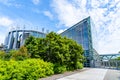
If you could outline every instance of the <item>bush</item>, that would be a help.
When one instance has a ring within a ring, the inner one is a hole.
[[[1,50],[0,51],[0,59],[4,59],[5,56],[5,52]]]
[[[83,64],[79,62],[77,62],[76,67],[76,69],[82,69],[83,68]]]
[[[9,53],[5,53],[4,58],[4,60],[10,60],[12,58],[14,57],[12,56],[18,52],[18,50],[10,50]]]
[[[37,59],[26,59],[28,60],[20,61],[16,61],[12,60],[8,61],[4,61],[0,60],[0,79],[3,80],[12,80],[14,79],[17,80],[15,79],[20,80],[37,80],[39,78],[48,76],[54,74],[53,68],[53,64],[48,62],[44,62],[43,60]]]
[[[0,56],[1,54],[2,56],[4,59],[5,60],[11,60],[9,59],[18,60],[22,60],[26,59],[30,57],[30,54],[28,54],[27,49],[26,47],[22,46],[23,47],[19,47],[21,48],[17,50],[11,50],[7,53],[5,55],[5,51],[3,56],[3,52],[0,52]]]
[[[60,64],[54,64],[54,73],[59,74],[60,73],[64,73],[66,70],[67,72],[67,70],[65,65],[61,66]]]
[[[23,47],[19,47],[21,48],[17,50],[11,50],[7,53],[4,51],[0,51],[0,59],[5,60],[11,60],[9,59],[18,60],[23,60],[29,58],[30,58],[30,54],[28,54],[27,49],[26,47],[22,46]]]

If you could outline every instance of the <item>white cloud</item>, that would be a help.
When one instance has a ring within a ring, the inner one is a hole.
[[[15,6],[13,7],[19,8],[23,6],[22,4],[19,4],[14,1],[16,0],[0,0],[0,4],[1,3],[7,6]]]
[[[78,7],[77,9],[76,6],[73,6],[77,3],[71,4],[66,0],[56,0],[58,1],[54,0],[53,0],[53,4],[52,5],[54,9],[58,15],[58,18],[61,24],[63,24],[68,27],[72,26],[73,24],[77,22],[83,17],[85,17],[83,18],[87,17],[87,15],[81,14],[80,15],[81,11],[84,12],[86,11],[81,9],[79,11]]]
[[[6,17],[0,17],[0,26],[9,27],[12,23],[13,25],[13,20],[10,19]]]
[[[4,32],[0,30],[0,44],[3,43],[4,43],[5,38],[7,34],[7,32]],[[6,31],[7,31],[7,30],[6,29]]]
[[[0,44],[3,43],[4,43],[5,36],[4,38],[4,36],[0,34]]]
[[[40,2],[40,0],[32,0],[33,4],[38,5]]]
[[[99,42],[99,46],[103,48],[99,51],[101,54],[107,54],[109,51],[109,54],[114,53],[118,53],[120,50],[119,48],[120,46],[116,44],[120,43],[120,39],[118,40],[113,40],[108,42],[100,43],[104,41]],[[116,45],[113,45],[114,44]]]
[[[67,29],[60,29],[60,30],[56,32],[59,34],[65,31]]]
[[[44,11],[44,13],[43,11],[44,15],[48,17],[49,17],[52,21],[53,17],[52,13],[48,11]]]
[[[23,19],[18,18],[20,19],[11,19],[7,17],[3,16],[0,16],[0,45],[2,42],[3,44],[5,39],[7,32],[8,34],[8,31],[15,29],[24,29],[24,26],[26,30],[27,29],[38,30],[38,28],[34,27],[34,25],[30,22]]]
[[[0,16],[0,29],[1,27],[0,32],[0,44],[3,43],[4,43],[5,37],[7,33],[10,28],[10,27],[13,23],[14,21],[13,20],[9,18],[4,16]],[[4,32],[3,30],[4,28]]]
[[[71,0],[73,1],[65,0],[53,0],[52,5],[52,6],[54,10],[57,14],[59,22],[61,23],[58,23],[66,26],[69,27],[88,16],[91,16],[92,19],[95,24],[96,29],[98,33],[98,44],[99,44],[98,48],[98,52],[102,54],[103,53],[118,53],[116,52],[120,51],[120,37],[119,39],[120,31],[120,1],[118,0],[111,1],[105,0],[104,1],[98,0],[90,0],[88,3],[88,0]],[[57,32],[60,32],[64,30],[61,30]]]

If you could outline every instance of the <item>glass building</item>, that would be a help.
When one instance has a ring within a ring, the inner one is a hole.
[[[47,35],[44,33],[32,30],[14,30],[9,32],[8,33],[8,34],[5,40],[5,44],[4,42],[5,46],[5,49],[8,50],[13,49],[17,49],[21,47],[19,46],[22,46],[25,42],[26,38],[28,38],[30,36],[39,37],[43,38]]]
[[[84,64],[85,67],[93,67],[94,65],[94,61],[97,60],[98,55],[99,56],[96,50],[97,50],[97,33],[96,33],[94,25],[90,17],[88,17],[84,19],[71,27],[63,32],[63,33],[60,34],[63,36],[65,36],[76,41],[77,43],[81,44],[84,50],[84,55],[86,59],[86,62]]]

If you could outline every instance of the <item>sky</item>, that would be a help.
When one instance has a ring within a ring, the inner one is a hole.
[[[7,35],[7,32],[13,29],[21,29],[25,28],[26,29],[31,29],[35,30],[42,31],[42,28],[44,28],[46,32],[46,30],[53,31],[59,33],[60,33],[67,29],[78,22],[85,18],[89,16],[91,16],[92,19],[95,25],[95,28],[97,32],[98,38],[98,50],[97,50],[99,54],[103,54],[118,53],[120,50],[120,0],[0,0],[0,43],[4,43],[5,36]]]

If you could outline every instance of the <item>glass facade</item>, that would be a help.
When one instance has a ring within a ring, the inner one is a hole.
[[[5,44],[5,48],[8,50],[13,49],[17,49],[21,47],[19,46],[22,46],[25,42],[26,38],[28,38],[30,36],[39,37],[43,38],[47,35],[45,34],[37,31],[29,30],[15,30],[8,32],[8,36],[6,37]]]
[[[93,66],[93,62],[95,58],[96,55],[98,55],[97,51],[94,49],[97,48],[97,43],[96,45],[97,37],[96,39],[97,36],[96,31],[94,29],[94,25],[90,17],[89,17],[85,19],[72,26],[72,27],[68,29],[62,33],[60,34],[63,36],[65,36],[76,41],[77,43],[81,44],[84,50],[84,55],[86,59],[86,63],[85,61],[84,66],[88,67],[92,67]]]

